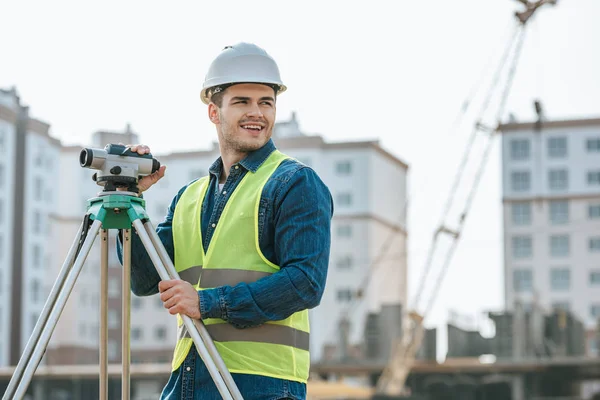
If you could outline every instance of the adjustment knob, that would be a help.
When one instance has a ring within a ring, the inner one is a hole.
[[[110,173],[114,175],[118,175],[120,174],[122,170],[120,166],[115,166],[110,169]]]

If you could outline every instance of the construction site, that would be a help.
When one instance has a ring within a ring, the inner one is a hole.
[[[476,89],[483,91],[481,105],[466,101],[458,114],[455,126],[459,126],[467,112],[476,107],[474,120],[437,225],[433,227],[425,264],[412,269],[419,272],[418,286],[404,304],[383,305],[378,313],[369,312],[360,329],[360,342],[357,346],[350,337],[349,326],[353,311],[365,300],[378,264],[396,251],[394,235],[381,242],[377,256],[366,271],[360,287],[352,293],[342,312],[336,317],[335,348],[312,363],[307,388],[307,400],[558,400],[600,399],[600,356],[596,353],[600,343],[600,314],[595,329],[589,329],[583,319],[567,308],[542,306],[536,298],[513,296],[506,310],[488,310],[484,315],[486,330],[478,324],[466,324],[458,315],[443,326],[444,334],[428,318],[447,275],[452,269],[454,255],[461,242],[475,198],[482,185],[482,178],[492,150],[507,132],[524,130],[539,135],[561,122],[567,127],[580,125],[600,129],[600,120],[546,122],[541,100],[531,105],[539,119],[525,123],[502,120],[507,113],[508,101],[531,18],[544,18],[544,9],[560,7],[560,0],[512,0],[515,4],[513,29],[489,78],[489,87]],[[99,359],[107,365],[39,365],[32,369],[28,363],[33,359],[41,360],[46,350],[34,340],[28,343],[23,362],[15,366],[0,367],[0,392],[3,400],[22,399],[40,400],[119,399],[125,389],[133,400],[157,399],[167,379],[171,362],[107,363],[107,348],[101,350]],[[32,335],[47,341],[39,324]],[[165,257],[158,251],[156,257],[169,270]],[[123,335],[124,347],[129,345],[129,331]],[[204,339],[202,328],[197,325],[199,341]],[[40,318],[51,320],[49,311]],[[131,302],[129,295],[123,295],[123,301]],[[596,223],[595,233],[600,232],[600,226]],[[600,192],[588,197],[597,198]]]

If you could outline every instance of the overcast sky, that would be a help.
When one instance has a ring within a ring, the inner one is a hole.
[[[94,130],[123,130],[127,122],[156,153],[209,147],[216,137],[198,93],[210,61],[226,45],[246,40],[262,46],[277,60],[288,91],[278,99],[278,120],[285,120],[296,110],[303,131],[321,135],[330,141],[379,139],[383,147],[410,165],[410,223],[409,227],[411,282],[421,267],[478,108],[465,118],[459,130],[451,134],[450,129],[473,85],[481,75],[490,78],[515,22],[513,13],[522,6],[515,0],[343,1],[251,1],[209,2],[103,1],[91,6],[89,2],[0,0],[0,87],[16,86],[24,103],[30,106],[32,115],[51,124],[51,134],[67,144],[87,144]],[[544,6],[530,23],[507,109],[520,120],[534,119],[532,100],[540,97],[549,119],[600,116],[600,57],[598,49],[600,6],[599,0],[560,0],[556,7]],[[462,239],[431,317],[433,322],[442,321],[450,308],[469,314],[503,307],[502,247],[499,142],[496,143]]]

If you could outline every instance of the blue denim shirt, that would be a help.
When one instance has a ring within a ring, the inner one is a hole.
[[[255,326],[271,320],[281,320],[298,311],[313,308],[319,304],[325,288],[330,250],[330,226],[333,213],[333,200],[327,187],[312,169],[292,158],[283,162],[264,186],[259,205],[259,247],[268,260],[282,268],[278,273],[250,284],[240,283],[234,287],[226,286],[199,291],[201,318],[221,318],[239,328]],[[248,171],[255,172],[275,149],[274,143],[270,140],[261,148],[249,154],[232,168],[221,193],[218,185],[223,166],[219,157],[210,168],[210,183],[202,208],[201,222],[204,248],[208,249],[214,231],[213,224],[217,224],[228,198]],[[163,393],[163,398],[194,399],[221,398],[196,351],[190,351],[183,365],[173,373]],[[245,398],[270,399],[284,398],[303,399],[306,395],[306,386],[300,383],[253,375],[232,374]],[[131,283],[132,292],[139,296],[146,296],[158,293],[159,277],[138,236],[134,234],[132,238]],[[157,233],[172,260],[174,256],[172,221],[176,204],[187,186],[177,193],[170,206],[164,221],[156,226]],[[122,246],[119,240],[117,246],[118,256],[122,263]],[[196,373],[192,378],[184,376],[187,372]]]

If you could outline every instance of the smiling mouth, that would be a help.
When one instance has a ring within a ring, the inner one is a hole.
[[[258,133],[262,132],[265,128],[263,126],[256,124],[243,124],[239,126],[243,127],[242,128],[252,133]]]

